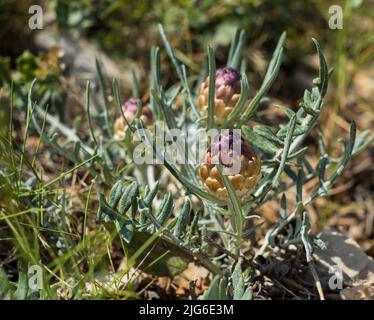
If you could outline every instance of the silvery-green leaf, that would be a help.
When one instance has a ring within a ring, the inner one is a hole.
[[[219,295],[219,277],[217,276],[215,276],[212,281],[209,287],[204,293],[202,298],[204,299],[202,300],[217,300]]]
[[[228,280],[226,276],[225,275],[220,279],[219,283],[218,294],[218,300],[228,300],[229,298],[227,293],[228,287]]]
[[[242,128],[242,132],[245,138],[254,145],[260,149],[269,152],[274,153],[279,150],[279,146],[272,141],[266,138],[255,133],[252,129],[245,125],[243,125]]]
[[[3,300],[7,300],[11,298],[11,285],[7,275],[1,265],[0,267],[0,299]]]
[[[113,186],[110,192],[109,197],[108,203],[113,209],[118,204],[118,200],[119,201],[122,194],[123,184],[121,180],[118,180]]]
[[[253,131],[257,134],[263,137],[272,142],[280,147],[283,146],[283,141],[277,137],[269,126],[260,125],[256,125],[253,127]]]
[[[208,116],[207,127],[208,131],[212,127],[214,122],[215,106],[215,87],[216,67],[215,58],[213,49],[209,46],[208,47],[208,55],[209,77],[209,82],[208,103]]]
[[[130,207],[136,200],[136,198],[139,193],[138,184],[134,181],[124,190],[121,198],[119,201],[118,207],[118,211],[120,215],[124,215]]]
[[[298,136],[299,136],[308,132],[309,128],[308,126],[299,126],[297,127],[296,127],[293,133],[293,137]],[[282,139],[286,137],[287,131],[287,127],[283,127],[277,132],[277,136]]]
[[[287,200],[285,194],[283,193],[281,198],[280,207],[280,212],[279,210],[280,217],[283,221],[284,220],[287,218]]]
[[[18,273],[19,277],[18,279],[17,288],[13,295],[13,298],[17,300],[23,300],[27,298],[28,294],[29,287],[27,269],[25,262],[19,261],[18,264]]]
[[[289,108],[282,105],[276,104],[275,103],[275,107],[280,109],[285,112],[288,118],[291,119],[295,114],[295,112]]]
[[[321,48],[318,41],[314,38],[312,39],[316,46],[319,58],[320,63],[319,78],[319,85],[318,85],[320,92],[321,96],[324,97],[326,93],[328,85],[329,73],[329,71]]]
[[[243,296],[244,292],[244,281],[241,267],[239,263],[237,263],[232,274],[232,283],[234,291],[233,300],[238,300]]]
[[[313,245],[318,248],[322,250],[327,250],[327,246],[325,242],[321,239],[316,237],[312,237]]]
[[[250,118],[254,115],[259,104],[261,100],[266,94],[270,88],[274,81],[279,71],[281,63],[283,51],[283,47],[286,37],[286,32],[283,32],[279,40],[270,62],[262,85],[249,104],[247,108],[243,114],[241,118],[241,123],[243,124],[247,123]]]
[[[192,204],[190,199],[187,196],[177,219],[177,221],[173,231],[173,233],[176,237],[180,237],[185,227],[186,226],[190,216]]]
[[[292,140],[293,134],[295,128],[296,122],[296,116],[295,116],[290,120],[286,136],[282,154],[280,164],[272,182],[272,184],[273,188],[277,188],[279,184],[279,179],[282,172],[285,166]]]
[[[159,185],[159,181],[157,181],[153,188],[149,190],[149,191],[145,193],[144,201],[146,205],[146,206],[150,206],[153,200],[157,193]]]
[[[297,181],[297,173],[296,175],[294,171],[293,171],[289,165],[285,165],[284,170],[284,171],[287,175],[289,177],[295,182]]]
[[[129,244],[131,241],[133,237],[134,233],[134,224],[132,220],[131,219],[127,219],[121,223],[119,221],[115,221],[115,223],[117,230],[119,234],[125,242]]]
[[[169,191],[164,197],[157,211],[157,218],[160,225],[163,225],[164,223],[167,219],[172,213],[173,205],[173,200],[172,195]]]
[[[355,144],[352,153],[352,155],[356,155],[359,153],[374,142],[374,134],[372,134],[368,139],[369,133],[370,135],[370,130],[365,130],[359,134],[356,138]]]
[[[253,298],[253,289],[250,285],[246,290],[243,295],[240,299],[241,300],[252,300]]]

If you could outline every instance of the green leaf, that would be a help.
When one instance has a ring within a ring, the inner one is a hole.
[[[209,84],[208,105],[208,117],[207,128],[208,130],[213,127],[214,122],[215,106],[215,92],[216,70],[216,66],[214,53],[213,49],[209,46],[208,47],[208,54],[209,76]]]
[[[297,126],[294,131],[293,133],[293,137],[302,135],[308,132],[309,128],[308,126]],[[286,137],[287,133],[287,127],[282,127],[277,133],[277,137],[282,138],[282,139]]]
[[[287,160],[290,160],[300,156],[304,157],[305,152],[309,149],[308,148],[307,146],[302,148],[301,148],[293,153],[289,153]]]
[[[313,236],[311,236],[312,238],[313,246],[322,250],[327,250],[327,246],[325,242],[321,239]]]
[[[368,129],[369,130],[365,130],[359,134],[356,138],[354,147],[352,153],[354,155],[356,155],[365,149],[374,142],[374,134],[372,134],[368,139],[369,133],[370,135],[370,130]]]
[[[215,276],[212,281],[209,287],[204,293],[202,298],[204,299],[202,300],[217,300],[219,296],[219,277],[217,276]]]
[[[289,165],[285,165],[284,170],[284,171],[287,175],[289,177],[295,182],[297,181],[297,176],[295,172],[293,171]]]
[[[279,146],[272,141],[271,141],[264,137],[254,132],[251,128],[244,124],[241,128],[244,136],[245,138],[261,150],[273,153],[277,152],[279,150]]]
[[[319,114],[319,107],[322,100],[322,97],[320,93],[317,88],[313,88],[311,92],[305,89],[303,101],[301,105],[302,109],[308,114],[314,117],[318,116]]]
[[[111,220],[118,220],[122,219],[122,216],[116,211],[109,206],[105,198],[104,194],[100,193],[99,194],[99,206],[98,217],[99,219],[103,219],[107,217]]]
[[[152,92],[155,102],[159,106],[163,113],[169,130],[176,128],[177,128],[177,124],[175,120],[175,117],[171,108],[163,103],[162,99],[159,98],[155,92]],[[192,181],[196,182],[196,175],[192,166],[188,163],[186,163],[183,167],[184,170]],[[184,154],[186,150],[185,149],[185,145],[180,143],[179,139],[177,139],[176,144],[178,150],[178,154]]]
[[[319,148],[321,152],[322,156],[323,156],[327,157],[328,155],[327,149],[325,144],[323,140],[323,137],[321,133],[319,133],[319,141],[318,139]]]
[[[181,236],[184,229],[188,222],[190,216],[192,204],[190,198],[188,197],[185,198],[184,204],[178,217],[177,220],[176,224],[174,228],[173,233],[176,237],[180,237]]]
[[[191,224],[190,229],[187,236],[187,240],[190,241],[191,237],[196,233],[198,225],[199,218],[199,214],[195,214],[194,218],[193,219]]]
[[[132,123],[129,123],[127,119],[124,114],[124,112],[122,106],[120,95],[119,84],[117,79],[114,79],[113,82],[113,92],[116,104],[119,111],[127,126],[130,130],[130,131],[134,132],[135,130]]]
[[[235,37],[232,47],[230,50],[229,59],[227,65],[237,70],[240,68],[240,64],[242,56],[242,54],[245,44],[245,34],[244,30],[240,30],[242,31],[238,31]]]
[[[157,219],[153,214],[152,211],[152,209],[147,207],[142,199],[138,198],[138,200],[140,215],[141,218],[140,221],[142,224],[146,222],[146,218],[150,219],[151,223],[155,226],[157,230],[161,230],[162,227]]]
[[[118,206],[118,211],[120,215],[124,215],[133,203],[136,202],[136,197],[138,196],[139,192],[138,186],[137,182],[133,182],[124,190]]]
[[[151,83],[150,87],[151,91],[159,92],[160,90],[161,84],[160,53],[160,49],[157,47],[152,47],[151,52]],[[150,97],[150,104],[151,108],[157,119],[160,117],[160,111],[158,106],[155,102],[152,94]]]
[[[138,80],[136,75],[136,71],[134,67],[134,66],[131,67],[132,83],[132,96],[138,98],[139,101],[139,85]],[[138,108],[138,112],[141,111],[141,108]],[[139,115],[140,116],[141,112]]]
[[[320,62],[319,79],[320,84],[319,85],[319,90],[322,97],[324,97],[326,93],[328,85],[329,73],[328,67],[318,40],[317,40],[313,38],[312,39],[316,46]]]
[[[11,285],[7,275],[3,268],[0,265],[0,300],[9,300],[11,297]]]
[[[253,289],[250,285],[246,290],[243,295],[240,299],[241,300],[252,300],[253,298]]]
[[[110,207],[115,208],[117,205],[122,195],[123,184],[121,180],[118,180],[113,186],[111,190],[109,195],[109,199],[108,203]]]
[[[249,86],[247,77],[245,73],[241,73],[241,86],[240,97],[233,109],[229,114],[227,118],[224,122],[223,127],[228,128],[232,127],[232,126],[235,122],[240,114],[241,114],[246,105],[249,95]]]
[[[114,222],[116,227],[119,234],[126,243],[129,244],[131,241],[133,237],[134,233],[134,223],[131,219],[127,219],[121,223],[118,221],[116,221]]]
[[[348,143],[345,147],[344,153],[334,171],[328,179],[327,183],[327,187],[331,186],[331,185],[339,175],[341,175],[348,162],[352,155],[353,149],[355,144],[356,132],[356,125],[354,121],[351,123],[350,134],[350,138]]]
[[[229,300],[228,293],[227,295],[228,285],[228,280],[226,276],[225,275],[220,279],[219,283],[218,294],[218,300]]]
[[[291,119],[295,114],[295,112],[291,109],[285,106],[278,104],[274,104],[275,107],[280,109],[285,112],[288,118]]]
[[[86,86],[86,111],[88,120],[90,136],[96,146],[98,145],[95,137],[93,129],[91,113],[90,108],[90,83],[91,82],[87,81]]]
[[[222,165],[218,164],[217,163],[217,168],[222,179],[226,189],[228,193],[232,211],[235,223],[234,224],[234,231],[238,233],[242,233],[242,223],[243,217],[242,213],[240,200],[238,198],[234,188],[231,183],[227,175],[223,174],[223,172]]]
[[[320,160],[317,166],[318,175],[320,186],[319,191],[319,195],[322,196],[326,195],[327,193],[327,189],[325,183],[325,176],[326,168],[328,163],[328,159],[327,156],[323,156]]]
[[[231,61],[235,51],[238,45],[240,35],[241,31],[242,30],[236,29],[234,37],[232,41],[231,42],[229,51],[228,56],[227,62],[227,66],[229,66],[231,65]]]
[[[279,210],[281,220],[285,220],[287,217],[287,201],[286,196],[283,192],[281,199],[280,206],[280,212]]]
[[[18,281],[17,288],[13,295],[13,298],[17,300],[23,300],[27,299],[29,286],[28,284],[28,280],[27,267],[25,263],[21,261],[18,261],[18,274],[19,276]]]
[[[152,202],[156,195],[159,187],[159,181],[157,181],[153,188],[148,191],[150,192],[146,192],[144,197],[144,201],[146,205],[147,206],[151,206]]]
[[[313,248],[309,238],[308,236],[308,232],[310,229],[310,223],[309,218],[306,211],[303,214],[302,224],[300,233],[303,244],[305,249],[307,262],[311,261],[312,257]]]
[[[127,219],[125,216],[121,215],[115,210],[110,207],[106,201],[104,195],[100,193],[99,196],[99,206],[100,204],[99,212],[99,216],[100,218],[104,218],[106,217],[113,221],[120,236],[128,243],[131,241],[133,234],[134,229],[133,226],[133,222],[131,219]]]
[[[243,124],[247,122],[254,115],[259,104],[261,100],[266,94],[270,88],[274,81],[279,71],[281,63],[283,50],[283,46],[286,38],[286,34],[287,33],[283,32],[279,40],[276,48],[273,54],[272,60],[270,62],[262,85],[259,90],[249,104],[246,111],[244,113],[241,118],[241,123]]]
[[[157,212],[157,216],[159,224],[162,226],[170,215],[172,214],[173,204],[173,200],[172,195],[170,192],[165,195],[159,208]]]
[[[176,58],[171,46],[168,40],[162,25],[160,23],[159,25],[159,30],[160,34],[168,55],[169,57],[176,69],[178,76],[183,84],[185,92],[187,93],[188,101],[197,117],[200,117],[199,113],[196,106],[193,101],[187,78],[185,66],[179,62]]]
[[[296,184],[296,201],[297,203],[302,202],[303,195],[302,190],[303,192],[304,176],[304,171],[302,163],[302,157],[297,158],[298,170]]]
[[[238,262],[235,266],[235,268],[232,274],[232,283],[234,291],[233,298],[233,300],[238,300],[243,296],[244,292],[244,281],[241,267],[239,263]]]
[[[269,126],[260,125],[257,125],[253,126],[253,131],[257,134],[263,137],[269,141],[273,141],[272,142],[280,147],[283,146],[283,142],[277,137]]]
[[[287,136],[286,134],[285,142],[279,167],[274,177],[272,184],[273,188],[277,188],[279,184],[279,179],[282,172],[285,166],[289,151],[291,143],[291,140],[293,136],[293,132],[296,124],[296,116],[294,116],[290,121],[288,127]]]
[[[107,88],[106,83],[104,79],[100,64],[97,58],[95,58],[95,61],[98,78],[99,82],[100,90],[102,94],[104,103],[104,108],[103,115],[105,123],[105,127],[104,128],[108,133],[110,137],[112,136],[112,132],[110,128],[109,113],[109,104],[107,94]]]
[[[248,237],[252,234],[260,227],[265,223],[263,222],[256,224],[249,228],[245,229],[242,236],[243,238],[244,239]]]
[[[173,111],[170,106],[166,105],[163,100],[164,99],[161,99],[155,90],[151,90],[151,94],[154,100],[163,114],[166,121],[167,125],[169,129],[177,128],[177,124],[175,120],[175,116]]]

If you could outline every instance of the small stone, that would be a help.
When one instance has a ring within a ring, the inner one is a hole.
[[[317,267],[324,271],[321,281],[324,276],[326,281],[332,276],[331,270],[334,268],[341,270],[343,277],[346,283],[352,283],[359,280],[374,280],[374,262],[372,258],[366,255],[366,254],[357,243],[356,241],[337,232],[326,229],[324,229],[319,236],[327,245],[327,250],[315,249],[314,257],[317,262]]]

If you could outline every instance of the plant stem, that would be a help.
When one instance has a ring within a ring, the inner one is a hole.
[[[308,263],[309,266],[314,280],[315,282],[320,299],[321,300],[325,300],[325,298],[321,283],[315,268],[313,260],[310,260]]]

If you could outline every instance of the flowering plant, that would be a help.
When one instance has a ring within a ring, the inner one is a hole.
[[[325,247],[322,241],[309,233],[310,225],[306,206],[321,196],[325,196],[350,159],[367,145],[366,134],[356,137],[356,126],[352,122],[350,136],[339,159],[329,157],[321,135],[319,145],[321,157],[314,167],[308,159],[308,147],[304,142],[315,125],[322,110],[331,72],[328,68],[318,41],[313,40],[318,51],[320,71],[311,90],[306,90],[298,111],[278,105],[288,120],[280,125],[266,126],[255,115],[280,70],[286,34],[282,34],[269,64],[261,86],[254,96],[250,98],[248,81],[242,60],[245,38],[243,32],[238,32],[233,40],[226,65],[217,69],[213,49],[208,47],[208,75],[196,84],[188,75],[186,66],[177,59],[161,25],[160,32],[168,56],[175,67],[179,80],[175,85],[166,88],[161,82],[160,47],[151,50],[151,74],[149,106],[143,106],[135,73],[133,83],[133,97],[122,106],[118,80],[114,80],[112,94],[119,116],[113,125],[113,110],[108,96],[109,91],[98,62],[98,85],[103,98],[93,97],[96,113],[91,112],[91,84],[87,83],[86,104],[90,138],[84,141],[50,114],[45,120],[66,137],[64,145],[56,144],[55,132],[44,133],[34,116],[33,122],[43,138],[70,160],[86,167],[95,179],[100,205],[98,216],[106,225],[113,222],[121,240],[133,258],[129,266],[141,261],[145,271],[159,275],[173,276],[184,270],[191,261],[208,268],[214,276],[204,299],[252,299],[254,285],[272,248],[288,248],[291,244],[304,253],[322,298],[323,296],[314,267],[312,254],[314,246]],[[261,226],[255,213],[259,207],[271,199],[279,199],[279,220],[271,227],[261,241],[252,245],[249,251],[243,251],[244,246]],[[174,137],[183,137],[187,130],[196,132],[202,130],[216,129],[218,134],[207,141],[203,154],[198,163],[185,162],[177,164],[172,159],[191,152],[189,139],[184,143]],[[154,164],[140,163],[133,158],[151,151],[155,154]],[[317,189],[306,195],[303,186],[312,179],[318,180]],[[163,137],[147,128],[160,121],[164,126]],[[157,146],[166,141],[166,149],[173,147],[173,153],[161,152]],[[235,163],[239,165],[237,172],[226,173],[226,169],[235,167]],[[288,191],[295,188],[295,200],[291,201]],[[43,116],[42,107],[36,106],[38,116]],[[136,135],[141,143],[136,145],[132,140]],[[144,248],[152,248],[146,255]],[[182,98],[182,107],[176,102]],[[294,202],[295,206],[290,208],[289,202]]]

